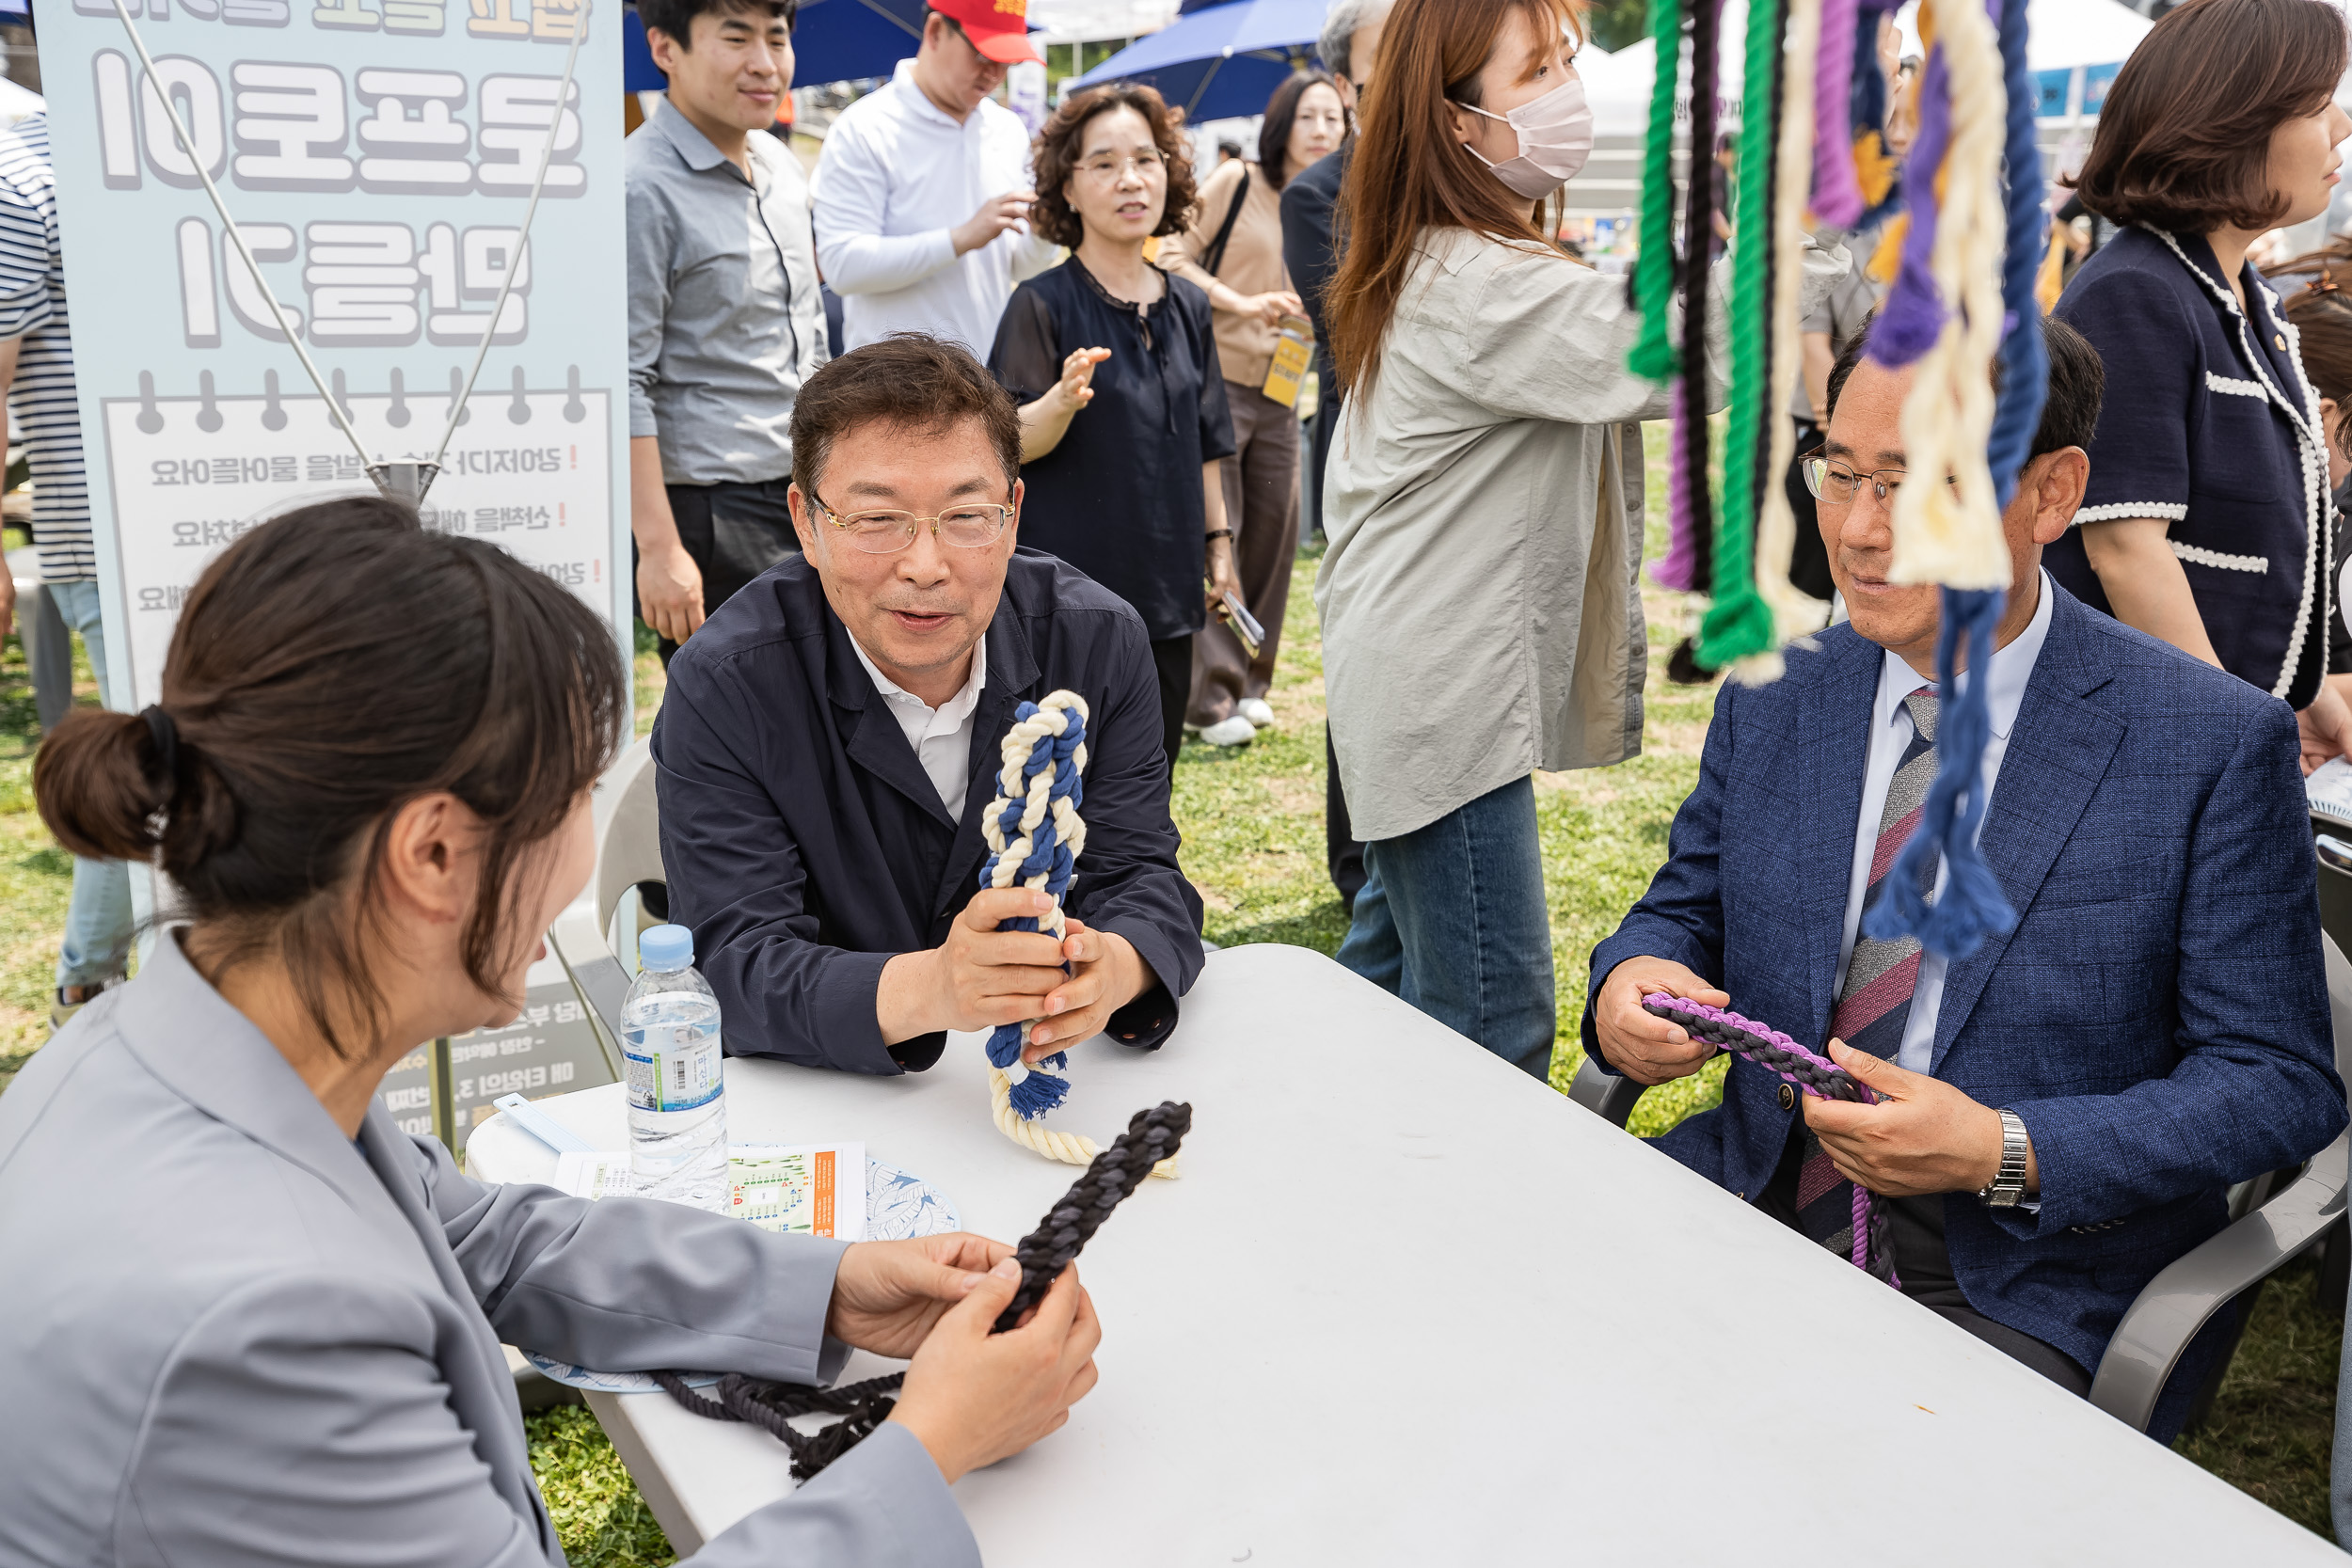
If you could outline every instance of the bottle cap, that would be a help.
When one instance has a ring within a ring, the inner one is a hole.
[[[690,967],[694,961],[693,935],[690,928],[674,923],[648,927],[638,936],[638,947],[642,969],[647,972],[674,972]]]

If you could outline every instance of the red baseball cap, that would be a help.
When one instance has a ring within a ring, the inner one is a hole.
[[[1042,62],[1042,57],[1028,40],[1025,15],[1025,0],[930,0],[928,8],[956,22],[975,48],[987,59],[1009,65],[1027,61]]]

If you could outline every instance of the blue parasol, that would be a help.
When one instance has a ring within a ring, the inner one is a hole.
[[[1086,73],[1072,86],[1085,87],[1120,79],[1149,83],[1192,121],[1261,114],[1275,89],[1292,73],[1313,61],[1315,42],[1326,13],[1326,0],[1226,0],[1187,8],[1170,26],[1141,39]]]

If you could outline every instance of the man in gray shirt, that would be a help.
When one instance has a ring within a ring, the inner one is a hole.
[[[790,473],[789,418],[801,385],[828,357],[805,178],[785,144],[768,133],[791,84],[796,0],[644,0],[639,8],[655,62],[670,78],[667,103],[625,142],[629,300],[631,509],[638,613],[660,637],[663,661],[734,592],[798,546],[785,499]]]

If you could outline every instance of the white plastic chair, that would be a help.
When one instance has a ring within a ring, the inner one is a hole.
[[[642,882],[667,883],[660,850],[655,768],[646,740],[633,742],[596,785],[591,799],[596,847],[596,868],[583,897],[565,910],[549,931],[550,943],[568,974],[618,1080],[625,1076],[619,1030],[625,999],[633,978],[608,937],[623,896]]]
[[[2233,1190],[2231,1224],[2159,1273],[2128,1307],[2096,1371],[2089,1397],[2093,1404],[2137,1429],[2145,1430],[2168,1378],[2197,1334],[2221,1307],[2315,1245],[2346,1212],[2347,1160],[2352,1157],[2352,1132],[2339,1136],[2298,1172],[2274,1173]],[[1588,1055],[1569,1090],[1571,1100],[1623,1128],[1645,1086],[1604,1071]],[[2338,1071],[2352,1075],[2352,968],[2333,939],[2323,936]],[[2196,1407],[2201,1412],[2227,1368],[2226,1354],[2201,1393]]]

